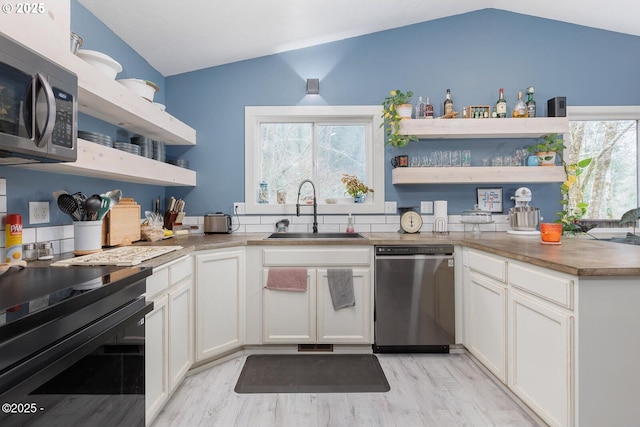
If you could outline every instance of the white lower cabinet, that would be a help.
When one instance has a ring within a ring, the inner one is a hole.
[[[220,354],[224,352],[244,345],[245,317],[245,255],[244,248],[233,248],[199,252],[195,253],[196,277],[195,295],[196,303],[196,361],[201,361]]]
[[[145,320],[145,408],[146,424],[150,425],[152,421],[160,411],[167,400],[169,395],[168,366],[168,297],[164,295],[153,300],[154,306],[153,311],[147,314]]]
[[[373,300],[371,266],[372,256],[371,247],[299,247],[294,248],[280,247],[262,249],[263,270],[261,275],[262,291],[262,343],[277,344],[371,344],[373,340]],[[328,286],[328,272],[329,268],[352,268],[355,305],[334,310]],[[305,268],[307,272],[307,290],[303,292],[275,290],[265,288],[270,268]]]
[[[507,350],[506,346],[507,306],[507,285],[471,270],[469,274],[468,293],[468,319],[467,346],[470,352],[502,381],[506,383],[506,362]]]
[[[352,268],[355,305],[335,310],[328,287],[327,269],[307,268],[307,291],[298,292],[263,289],[263,343],[292,343],[296,344],[315,343],[342,344],[371,344],[371,327],[372,315],[370,302],[371,296],[371,276],[369,268]],[[269,269],[264,269],[263,280],[266,284]]]
[[[573,379],[571,368],[573,317],[569,314],[554,308],[552,304],[544,302],[517,290],[511,290],[509,297],[509,364],[508,387],[551,426],[571,426],[571,386]]]
[[[188,256],[154,269],[153,274],[147,278],[147,300],[153,301],[154,307],[153,311],[147,314],[145,321],[145,399],[146,424],[150,425],[160,411],[167,400],[184,378],[193,363],[193,260]]]

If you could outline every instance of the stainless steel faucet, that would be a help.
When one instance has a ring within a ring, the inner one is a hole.
[[[317,207],[316,192],[315,187],[312,181],[308,179],[302,181],[299,187],[298,192],[296,206],[296,216],[300,216],[300,205],[299,201],[302,187],[306,182],[310,183],[313,189],[313,233],[318,233],[317,212]]]

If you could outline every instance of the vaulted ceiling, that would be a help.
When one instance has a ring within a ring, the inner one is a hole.
[[[608,0],[604,2],[587,2],[583,0],[359,0],[192,0],[186,1],[164,0],[78,0],[82,4],[160,72],[166,76],[334,41],[487,8],[492,8],[640,36],[640,0]]]

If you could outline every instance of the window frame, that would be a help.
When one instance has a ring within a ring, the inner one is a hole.
[[[384,146],[384,131],[380,126],[382,122],[382,106],[363,105],[365,106],[245,106],[245,214],[280,214],[295,215],[295,203],[281,204],[271,203],[262,205],[256,201],[259,187],[260,155],[260,127],[263,122],[312,122],[316,124],[336,123],[352,124],[356,120],[366,124],[366,164],[367,176],[362,180],[375,190],[369,194],[365,203],[342,204],[328,204],[318,199],[318,214],[341,214],[384,213],[385,189]],[[306,206],[300,210],[304,214],[312,213],[312,209]]]
[[[636,178],[638,185],[637,190],[637,200],[640,200],[640,106],[567,106],[567,116],[569,121],[596,121],[619,120],[635,120],[639,123],[636,127],[636,142],[637,146],[636,155]],[[626,230],[633,227],[611,227],[599,226],[589,232],[592,234],[602,234],[616,230]],[[606,222],[606,220],[600,219],[584,219],[588,222],[597,222],[601,221]]]

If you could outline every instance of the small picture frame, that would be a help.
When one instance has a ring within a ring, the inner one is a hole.
[[[503,191],[502,187],[493,187],[489,188],[476,188],[477,196],[477,203],[480,209],[486,211],[494,213],[503,213],[503,201],[502,197]]]

